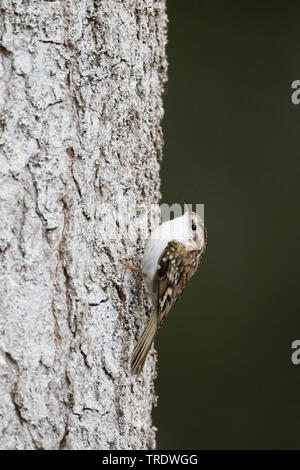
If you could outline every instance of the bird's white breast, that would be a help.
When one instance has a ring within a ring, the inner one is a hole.
[[[146,273],[146,281],[149,291],[152,292],[152,285],[153,279],[158,267],[158,261],[165,248],[170,241],[175,240],[185,244],[188,239],[188,234],[187,225],[185,222],[185,215],[177,218],[163,223],[153,231],[146,245],[142,266],[142,271]]]

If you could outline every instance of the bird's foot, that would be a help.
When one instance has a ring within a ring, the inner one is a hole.
[[[146,273],[145,273],[138,268],[132,265],[127,262],[123,262],[123,263],[126,268],[131,270],[134,276],[135,277],[136,277],[136,273],[143,274],[141,275],[146,276]]]

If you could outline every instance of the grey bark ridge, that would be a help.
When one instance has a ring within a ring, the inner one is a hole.
[[[145,240],[137,234],[128,235],[126,224],[118,227],[118,239],[108,242],[104,232],[103,208],[108,201],[114,210],[121,201],[127,207],[159,202],[159,172],[163,140],[160,124],[163,115],[162,94],[166,76],[166,18],[165,1],[148,0],[42,1],[3,0],[0,11],[0,284],[0,449],[154,449],[155,431],[150,417],[154,401],[155,354],[150,355],[140,379],[133,377],[129,370],[130,357],[136,341],[146,324],[150,306],[142,280],[124,269],[123,260],[140,266]],[[129,223],[133,228],[138,222],[134,213]]]

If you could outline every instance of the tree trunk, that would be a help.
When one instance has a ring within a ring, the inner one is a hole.
[[[65,1],[3,0],[0,12],[0,153],[0,202],[1,206],[0,239],[1,310],[0,327],[0,449],[151,449],[155,447],[155,432],[150,418],[154,399],[155,358],[151,354],[139,379],[130,374],[130,356],[149,315],[149,299],[140,276],[136,278],[121,264],[126,261],[139,266],[149,229],[141,233],[140,208],[159,201],[159,168],[162,144],[160,123],[163,113],[161,95],[166,77],[166,23],[165,0],[71,0]]]

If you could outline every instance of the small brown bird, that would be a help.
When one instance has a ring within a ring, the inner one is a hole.
[[[143,367],[149,351],[159,329],[170,310],[180,296],[188,282],[196,271],[207,244],[207,233],[202,220],[197,213],[192,212],[189,205],[185,203],[185,212],[183,216],[173,219],[162,224],[153,231],[147,243],[142,264],[142,272],[145,276],[146,283],[152,298],[153,312],[145,329],[134,350],[131,361],[131,367],[132,373],[139,374]]]

